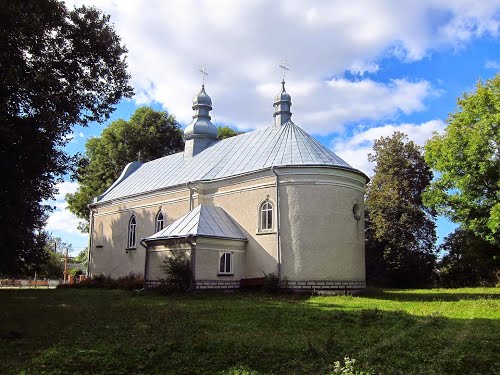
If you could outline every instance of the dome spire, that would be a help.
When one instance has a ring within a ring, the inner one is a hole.
[[[291,101],[291,96],[286,92],[285,87],[285,81],[286,71],[289,71],[290,69],[286,64],[285,60],[279,66],[282,70],[282,89],[280,93],[275,96],[274,104],[273,105],[275,110],[274,113],[274,126],[281,126],[291,120],[291,114],[290,108],[292,104]]]
[[[204,82],[203,83],[200,91],[193,99],[193,104],[192,109],[194,110],[193,121],[185,128],[184,133],[185,147],[184,154],[184,158],[190,158],[198,154],[218,141],[218,129],[211,122],[211,117],[209,113],[212,109],[212,103],[211,99],[205,91]],[[206,74],[204,67],[199,71],[203,73],[203,81]]]

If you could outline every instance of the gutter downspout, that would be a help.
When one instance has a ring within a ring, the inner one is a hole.
[[[141,239],[139,242],[141,246],[143,246],[145,249],[145,259],[144,270],[144,274],[143,289],[146,289],[147,285],[146,284],[146,279],[148,268],[148,257],[147,244],[145,241],[145,239]]]
[[[93,243],[92,238],[93,234],[94,222],[94,215],[95,211],[89,205],[90,215],[89,222],[90,220],[89,229],[89,237],[87,253],[87,259],[86,276],[88,279],[91,275],[90,274],[91,251],[92,243]]]
[[[192,280],[191,284],[192,284],[190,288],[193,290],[196,290],[196,280],[195,276],[196,264],[196,244],[190,239],[194,237],[191,235],[187,235],[186,240],[189,244],[191,247],[191,264]]]
[[[276,176],[276,210],[277,232],[277,253],[278,261],[277,268],[278,278],[281,285],[281,250],[280,227],[280,211],[279,180],[279,176],[275,170],[274,164],[271,168],[271,172]]]

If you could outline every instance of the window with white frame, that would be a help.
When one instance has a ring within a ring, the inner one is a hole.
[[[129,222],[128,239],[128,248],[135,248],[136,246],[136,220],[135,216],[132,216]]]
[[[233,274],[232,261],[232,253],[230,252],[224,252],[220,254],[219,265],[219,274]]]
[[[155,231],[155,233],[161,231],[164,227],[164,216],[162,211],[159,211],[156,218]]]
[[[261,204],[260,211],[260,231],[271,231],[273,228],[273,206],[271,202],[270,201],[266,201]]]

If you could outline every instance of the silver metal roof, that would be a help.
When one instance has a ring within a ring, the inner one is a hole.
[[[217,206],[203,205],[199,205],[191,211],[162,230],[144,240],[149,241],[163,239],[193,237],[206,237],[230,239],[246,241],[247,239],[232,218],[221,208]]]
[[[217,142],[203,151],[188,159],[184,158],[183,152],[163,157],[143,164],[118,184],[98,198],[98,202],[105,202],[133,195],[149,192],[195,181],[217,179],[270,168],[274,166],[331,166],[351,169],[360,173],[320,143],[291,121],[281,126],[272,126],[243,134]]]

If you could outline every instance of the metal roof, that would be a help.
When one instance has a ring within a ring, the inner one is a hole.
[[[326,166],[333,166],[351,169],[360,173],[320,143],[291,121],[281,126],[272,126],[246,133],[219,141],[191,158],[184,159],[183,152],[163,157],[143,164],[123,180],[98,198],[97,202],[105,202],[129,196],[153,191],[194,181],[217,179],[269,168],[273,166],[298,166],[303,165]]]
[[[150,241],[162,239],[196,237],[205,237],[220,238],[246,241],[247,239],[235,222],[223,209],[217,206],[203,205],[199,205],[191,211],[162,230],[145,239],[145,241]]]

